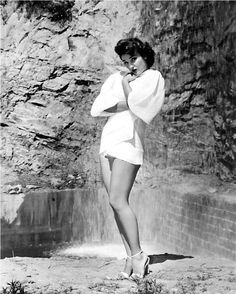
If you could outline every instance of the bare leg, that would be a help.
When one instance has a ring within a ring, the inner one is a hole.
[[[139,278],[144,276],[146,267],[149,261],[148,257],[145,253],[141,252],[139,237],[138,226],[136,217],[129,205],[129,195],[131,190],[137,173],[140,166],[131,164],[127,162],[117,159],[111,160],[109,165],[105,160],[104,162],[105,158],[101,160],[102,171],[103,171],[104,182],[110,198],[110,204],[114,211],[116,221],[126,248],[127,254],[131,251],[131,255],[135,255],[132,259],[132,263],[130,268],[132,269],[134,274],[132,276],[133,278],[137,277]],[[130,271],[126,271],[126,272],[130,274]],[[126,270],[127,268],[127,262],[126,264]],[[110,184],[110,190],[109,187],[109,182]]]
[[[137,173],[140,166],[132,164],[122,160],[114,159],[112,167],[111,177],[110,184],[110,204],[115,212],[115,214],[119,224],[121,225],[122,231],[126,240],[129,245],[132,255],[136,254],[141,250],[139,238],[138,226],[136,217],[134,213],[129,205],[129,195],[131,190]]]
[[[103,179],[104,185],[109,196],[110,187],[111,175],[114,158],[105,158],[105,157],[101,155],[100,158],[101,168]],[[131,251],[129,245],[126,240],[124,234],[121,224],[118,217],[117,216],[116,212],[113,210],[116,223],[122,239],[126,252],[127,256],[131,256]],[[124,272],[125,272],[130,275],[132,271],[131,259],[126,259],[126,263],[125,265]]]
[[[103,156],[104,155],[100,155],[100,161],[102,176],[104,185],[109,196],[110,184],[111,174],[114,158],[111,158],[111,156],[108,160],[108,158]]]

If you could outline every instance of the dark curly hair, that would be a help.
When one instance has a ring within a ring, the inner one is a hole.
[[[121,59],[121,57],[123,54],[127,54],[131,55],[131,56],[135,54],[135,52],[138,52],[146,62],[149,69],[152,65],[153,65],[155,56],[155,53],[151,47],[148,42],[142,42],[140,39],[136,38],[128,38],[126,39],[121,39],[116,45],[114,49],[117,54],[118,54]]]

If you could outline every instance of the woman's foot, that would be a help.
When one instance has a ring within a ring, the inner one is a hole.
[[[147,274],[149,273],[149,269],[148,268],[150,260],[150,258],[142,251],[141,251],[136,254],[132,256],[131,255],[132,261],[132,265],[133,273],[131,274],[131,278],[134,280],[141,279]]]
[[[119,275],[122,280],[122,278],[125,279],[129,279],[130,275],[131,277],[132,271],[132,264],[131,257],[127,256],[125,263],[125,266],[123,271],[119,273]]]

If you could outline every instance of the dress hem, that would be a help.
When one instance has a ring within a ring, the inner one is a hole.
[[[143,159],[140,163],[140,160],[139,162],[135,162],[129,159],[125,159],[127,158],[112,155],[107,152],[103,151],[104,152],[100,152],[99,154],[105,157],[110,157],[125,161],[126,162],[136,165],[142,165],[143,163]]]

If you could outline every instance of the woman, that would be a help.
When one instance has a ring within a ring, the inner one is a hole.
[[[109,116],[108,120],[102,132],[100,150],[100,155],[101,169],[104,183],[119,231],[127,253],[126,263],[123,272],[120,273],[121,278],[127,278],[131,277],[132,279],[143,278],[148,271],[149,257],[142,250],[140,244],[138,226],[136,217],[133,211],[129,205],[129,196],[137,173],[143,162],[143,157],[144,149],[143,144],[145,128],[160,110],[164,100],[164,80],[159,71],[150,68],[154,62],[155,53],[147,42],[144,43],[137,38],[130,38],[120,40],[115,47],[115,51],[123,62],[127,70],[124,72],[117,72],[113,74],[104,82],[99,95],[95,100],[92,106],[91,113],[92,116]]]

